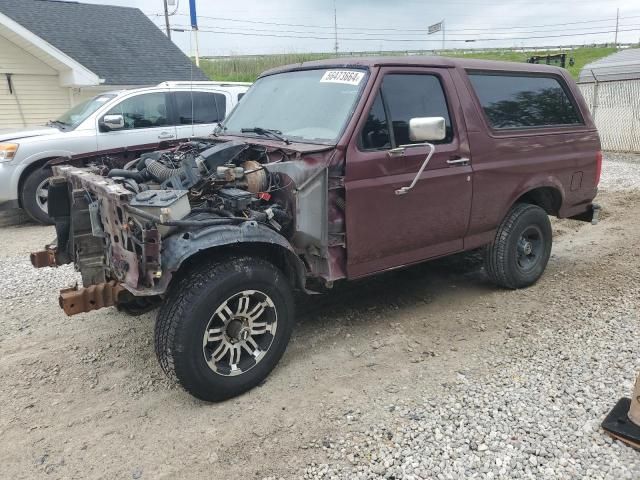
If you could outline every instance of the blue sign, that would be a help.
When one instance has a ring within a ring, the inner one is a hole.
[[[197,22],[196,5],[196,0],[189,0],[190,13],[191,23],[192,28],[197,30],[198,28]]]

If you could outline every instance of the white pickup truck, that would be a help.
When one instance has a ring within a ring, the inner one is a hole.
[[[192,137],[211,135],[216,125],[232,110],[249,87],[250,83],[228,82],[165,82],[153,87],[107,92],[77,105],[57,119],[49,122],[46,126],[0,131],[0,210],[21,207],[35,220],[42,223],[51,223],[47,211],[48,186],[51,173],[48,163],[55,159],[65,158],[79,166],[91,161],[125,163],[145,152],[174,144]]]

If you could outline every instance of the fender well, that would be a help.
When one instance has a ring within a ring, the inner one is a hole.
[[[558,188],[550,186],[542,186],[530,190],[520,196],[514,203],[527,203],[539,206],[545,210],[549,215],[558,216],[563,202],[563,197],[562,193]]]
[[[192,264],[196,263],[204,257],[219,256],[230,253],[243,254],[258,256],[273,263],[284,272],[290,280],[294,288],[305,289],[306,270],[305,265],[285,238],[264,225],[252,221],[236,225],[219,225],[203,228],[196,231],[178,232],[163,241],[162,262],[164,271],[175,274]]]
[[[61,157],[46,157],[34,161],[28,164],[20,174],[20,177],[18,181],[18,199],[20,207],[22,207],[21,200],[21,196],[22,188],[26,178],[33,172],[38,169],[42,168],[46,165],[54,160],[55,160]]]

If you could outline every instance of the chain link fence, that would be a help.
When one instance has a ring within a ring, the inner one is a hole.
[[[622,152],[640,152],[640,79],[636,80],[613,81],[603,82],[578,84],[593,116],[601,138],[603,150]]]

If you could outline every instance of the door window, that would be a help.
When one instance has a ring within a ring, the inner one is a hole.
[[[367,150],[386,149],[391,148],[391,137],[382,99],[381,93],[378,93],[369,113],[361,135],[361,144],[362,148]]]
[[[226,110],[226,98],[223,94],[204,92],[175,92],[175,96],[177,107],[178,116],[177,125],[207,124],[219,122],[224,119]]]
[[[411,141],[409,137],[409,122],[411,118],[424,117],[444,117],[446,125],[446,136],[444,140],[432,143],[450,143],[453,138],[453,130],[444,91],[437,76],[428,74],[389,74],[384,77],[381,90],[376,98],[369,114],[361,135],[361,146],[365,149],[382,149],[414,143],[422,143]]]
[[[166,97],[165,93],[150,93],[139,95],[126,99],[107,112],[107,115],[119,114],[123,116],[125,125],[123,129],[134,129],[160,127],[168,125]]]

